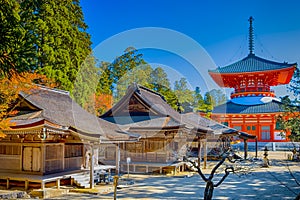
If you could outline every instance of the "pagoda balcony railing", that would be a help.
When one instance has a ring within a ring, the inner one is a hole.
[[[273,97],[275,97],[275,94],[273,90],[269,90],[271,91],[254,91],[242,92],[236,93],[238,92],[233,92],[231,93],[231,97],[232,99],[238,97],[242,97],[257,96]]]
[[[240,88],[242,89],[237,89],[233,92],[231,92],[231,96],[233,94],[239,93],[250,92],[264,92],[273,93],[276,91],[268,89],[257,88],[259,89],[255,88]]]

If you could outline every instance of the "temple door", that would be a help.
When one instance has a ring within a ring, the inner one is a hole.
[[[40,161],[41,151],[39,147],[24,147],[23,152],[23,170],[26,171],[36,171],[34,172],[40,171]]]

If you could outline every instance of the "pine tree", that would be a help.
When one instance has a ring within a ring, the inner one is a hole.
[[[128,47],[124,52],[126,52],[124,54],[116,58],[108,67],[112,80],[112,87],[111,85],[112,90],[116,89],[117,86],[120,79],[127,73],[131,70],[139,66],[147,65],[146,64],[146,63],[142,57],[143,55],[139,53],[136,49],[132,47]]]
[[[102,94],[112,94],[113,86],[113,78],[112,73],[109,69],[109,67],[110,63],[106,62],[101,62],[100,66],[99,67],[100,71],[100,75],[97,87],[97,93]]]
[[[170,88],[170,82],[165,71],[161,67],[157,67],[152,71],[150,77],[151,75],[151,81],[152,89],[157,92],[159,92],[163,90],[163,88]]]
[[[179,81],[175,81],[174,88],[175,95],[177,96],[179,104],[181,105],[179,109],[182,111],[183,111],[187,112],[191,110],[193,103],[193,93],[192,91],[188,89],[187,82],[185,78],[181,78]]]
[[[133,83],[134,83],[148,87],[150,82],[150,75],[152,71],[152,69],[150,65],[141,65],[139,66],[127,71],[127,73],[123,74],[123,75],[119,80],[116,87],[117,90],[116,91],[115,98],[114,98],[116,102],[122,97],[124,96],[129,85],[130,85]]]
[[[296,98],[296,99],[300,100],[300,69],[297,67],[295,70],[292,80],[291,79],[289,86],[288,84],[288,89],[293,93]]]
[[[0,75],[10,75],[11,77],[12,73],[19,72],[28,71],[33,69],[33,67],[30,63],[32,56],[33,46],[29,39],[25,29],[24,28],[21,23],[21,19],[19,14],[20,10],[19,3],[15,0],[0,0]]]
[[[204,102],[204,100],[200,92],[200,88],[198,87],[196,87],[193,97],[194,98],[194,102],[193,107],[195,112],[200,111],[204,112],[207,111],[203,108]]]
[[[76,79],[81,66],[91,52],[91,46],[90,35],[86,32],[87,26],[84,22],[83,18],[83,14],[78,0],[67,0],[63,1],[59,0],[52,0],[48,1],[42,0],[34,0],[30,1],[22,0],[20,2],[21,10],[20,14],[23,25],[31,42],[35,48],[34,55],[31,60],[32,64],[36,66],[38,72],[44,74],[48,77],[54,79],[58,84],[59,88],[70,91],[73,94],[74,83]]]
[[[149,85],[149,88],[163,95],[166,101],[170,106],[176,110],[178,110],[178,99],[175,93],[171,88],[170,86],[170,82],[165,71],[160,67],[156,67],[151,73],[151,81]]]
[[[142,57],[143,55],[139,53],[136,49],[132,47],[128,47],[124,52],[124,54],[118,57],[111,63],[101,61],[100,67],[100,77],[98,82],[97,91],[98,94],[113,94],[114,98],[114,103],[123,96],[126,91],[126,89],[131,83],[136,82],[140,84],[145,84],[149,82],[144,79],[149,79],[152,69],[147,64]],[[138,69],[148,69],[144,72]],[[136,69],[135,73],[132,72]],[[147,71],[149,72],[147,75]]]
[[[209,92],[209,93],[211,97],[213,107],[215,107],[219,105],[224,104],[226,101],[226,97],[224,93],[219,89],[217,90],[218,89],[214,89],[210,91]]]

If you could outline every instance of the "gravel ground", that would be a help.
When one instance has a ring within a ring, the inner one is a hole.
[[[273,165],[268,168],[262,168],[258,165],[252,169],[252,172],[242,176],[239,176],[235,174],[230,174],[222,184],[214,190],[214,194],[213,199],[230,199],[234,200],[265,199],[279,200],[284,199],[294,199],[300,191],[300,186],[296,183],[295,179],[300,183],[300,163],[298,162],[287,161],[283,158],[287,157],[286,153],[280,153],[280,155],[270,152],[271,164]],[[175,176],[149,175],[130,175],[130,178],[136,183],[127,187],[117,190],[117,199],[152,199],[156,200],[161,199],[203,199],[203,192],[205,187],[205,183],[197,173],[183,173]],[[111,190],[105,194],[92,195],[92,194],[73,193],[53,199],[113,199],[113,192]],[[205,175],[209,173],[214,163],[210,163],[209,169],[204,170]],[[213,180],[216,182],[222,175],[220,172]],[[96,186],[100,188],[102,186]]]

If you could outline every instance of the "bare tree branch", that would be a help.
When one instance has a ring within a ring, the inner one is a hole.
[[[231,171],[233,173],[234,172],[234,168],[232,167],[227,167],[225,170],[225,174],[220,181],[216,184],[214,184],[214,187],[218,187],[221,183],[222,185],[222,183],[230,173]]]
[[[208,180],[204,175],[200,167],[201,166],[197,166],[196,163],[190,160],[187,159],[185,160],[192,164],[194,168],[196,168],[198,173],[205,182],[209,181]]]

